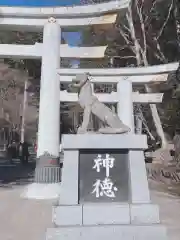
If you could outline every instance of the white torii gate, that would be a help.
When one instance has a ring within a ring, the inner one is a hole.
[[[177,69],[179,63],[172,63],[168,64],[148,67],[135,68],[131,68],[91,69],[59,69],[58,72],[60,76],[61,82],[71,82],[72,78],[74,78],[76,74],[79,74],[85,72],[89,72],[92,77],[92,83],[117,83],[117,92],[95,94],[101,102],[108,103],[117,103],[118,108],[117,111],[120,118],[125,123],[134,131],[133,110],[133,103],[158,103],[162,102],[163,94],[161,93],[140,93],[132,91],[132,85],[141,84],[146,84],[156,82],[166,82],[168,75],[168,73]],[[60,101],[69,102],[78,102],[78,97],[76,93],[69,93],[66,91],[60,91]]]
[[[100,58],[104,57],[104,53],[105,47],[83,48],[70,48],[66,45],[60,45],[61,33],[61,28],[69,29],[91,25],[108,25],[114,23],[117,15],[114,13],[120,10],[124,11],[128,6],[130,0],[119,0],[119,1],[101,4],[87,6],[57,7],[32,8],[22,7],[1,7],[0,25],[1,29],[17,31],[43,31],[43,44],[27,45],[8,45],[6,44],[0,45],[0,56],[4,58],[6,57],[35,58],[41,58],[42,61],[41,76],[40,101],[39,116],[38,141],[37,164],[35,175],[35,182],[40,183],[51,183],[51,190],[54,189],[56,194],[59,190],[60,174],[60,169],[58,160],[59,156],[60,110],[60,85],[57,70],[60,66],[60,57],[85,58]],[[52,195],[47,191],[48,195]]]
[[[10,30],[37,31],[43,31],[43,44],[27,45],[0,44],[0,57],[42,58],[41,81],[39,118],[38,141],[38,149],[37,156],[40,160],[37,163],[35,182],[40,183],[54,183],[55,186],[60,180],[60,169],[58,164],[59,150],[60,114],[60,101],[77,101],[77,96],[68,94],[60,91],[60,85],[59,80],[62,82],[69,82],[77,73],[88,72],[93,76],[95,82],[113,82],[118,84],[118,91],[109,95],[102,94],[99,101],[108,102],[118,102],[118,114],[123,121],[133,129],[132,102],[147,102],[154,103],[162,101],[162,94],[144,94],[132,93],[132,83],[145,83],[155,81],[164,81],[167,79],[161,77],[153,80],[154,75],[166,73],[177,69],[178,63],[150,67],[134,68],[106,69],[60,69],[60,57],[85,58],[100,58],[104,57],[105,46],[101,47],[79,48],[72,48],[65,45],[60,45],[61,33],[61,28],[67,28],[80,27],[88,25],[95,25],[110,24],[114,23],[117,15],[113,12],[121,11],[121,14],[126,11],[129,4],[129,0],[121,0],[100,4],[84,6],[38,8],[8,7],[1,7],[0,26]],[[57,184],[58,191],[55,190],[56,194],[59,190],[59,185]],[[126,105],[123,103],[126,98]],[[128,79],[124,80],[128,75]]]

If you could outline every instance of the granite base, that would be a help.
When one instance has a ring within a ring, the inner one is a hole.
[[[104,225],[94,226],[72,227],[68,227],[54,228],[55,229],[48,228],[46,236],[46,240],[101,240],[107,240],[111,239],[116,240],[167,240],[165,227],[158,224],[153,224],[155,225],[138,225],[134,226],[126,225]]]

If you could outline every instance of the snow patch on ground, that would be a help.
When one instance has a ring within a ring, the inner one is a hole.
[[[26,187],[21,195],[22,198],[31,199],[39,199],[44,200],[51,199],[55,199],[59,198],[60,194],[60,185],[62,184],[58,183],[47,184],[39,183],[33,183],[27,186]]]

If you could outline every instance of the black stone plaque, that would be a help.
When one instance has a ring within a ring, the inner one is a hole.
[[[88,202],[128,202],[129,198],[128,194],[129,192],[128,185],[129,187],[128,180],[128,151],[124,150],[95,150],[86,150],[80,151],[79,160],[79,167],[80,165],[79,174],[79,203]]]

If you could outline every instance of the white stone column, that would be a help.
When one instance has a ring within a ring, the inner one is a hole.
[[[130,150],[129,153],[128,163],[129,177],[130,199],[131,203],[139,204],[146,203],[150,203],[150,197],[147,178],[144,156],[144,152],[140,150]],[[134,123],[133,108],[132,87],[132,82],[127,79],[125,80],[121,80],[118,84],[117,89],[119,101],[117,110],[120,118],[123,122],[125,124],[131,128],[131,133],[134,134]]]
[[[59,138],[60,126],[60,88],[59,77],[56,70],[60,67],[60,56],[61,30],[59,25],[54,18],[50,18],[44,27],[43,36],[43,42],[42,63],[41,72],[40,95],[39,120],[38,131],[38,138],[37,163],[35,181],[38,182],[45,182],[50,183],[59,181],[59,146],[60,142]]]
[[[150,203],[150,195],[147,177],[145,162],[144,156],[144,152],[141,150],[130,150],[129,153],[129,160],[128,164],[129,172],[129,177],[130,195],[130,199],[131,203],[136,204]]]
[[[134,125],[133,108],[132,90],[132,82],[127,79],[123,80],[120,80],[118,84],[117,85],[117,92],[119,101],[117,105],[117,111],[118,115],[124,124],[126,124],[129,128],[130,126],[131,131],[134,132]]]

